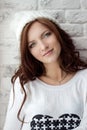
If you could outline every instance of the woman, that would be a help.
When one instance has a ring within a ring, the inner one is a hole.
[[[57,20],[50,15],[46,12],[32,11],[33,12],[27,11],[16,14],[15,19],[13,25],[16,30],[17,39],[20,43],[21,62],[19,68],[12,78],[13,87],[13,91],[11,91],[10,98],[4,130],[87,130],[87,73],[87,62],[82,59],[81,58],[78,51],[76,49],[70,36],[64,30],[59,27]]]

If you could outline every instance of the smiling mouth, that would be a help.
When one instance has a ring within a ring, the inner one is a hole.
[[[53,51],[53,49],[50,50],[43,55],[44,56],[50,55]]]

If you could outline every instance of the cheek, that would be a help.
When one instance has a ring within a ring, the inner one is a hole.
[[[33,56],[37,59],[38,59],[39,55],[40,57],[39,50],[36,48],[35,48],[31,51],[30,51]]]
[[[58,48],[60,45],[60,44],[58,40],[54,35],[50,40],[51,45],[53,45],[53,46]]]
[[[60,49],[61,47],[60,42],[57,40],[55,40],[55,46]]]

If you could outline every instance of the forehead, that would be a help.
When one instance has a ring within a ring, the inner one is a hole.
[[[50,30],[47,26],[43,24],[38,22],[37,20],[36,22],[34,22],[31,26],[28,31],[28,34],[29,40],[33,40],[31,39],[34,38],[35,36],[42,35],[40,34],[47,30]]]

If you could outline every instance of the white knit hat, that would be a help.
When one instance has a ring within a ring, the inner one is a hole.
[[[48,13],[47,11],[43,11],[40,10],[36,11],[21,11],[17,13],[15,13],[15,15],[13,19],[12,18],[11,28],[14,32],[16,35],[17,40],[20,41],[20,37],[22,30],[27,23],[33,21],[38,18],[42,17],[47,18],[57,24],[58,24],[58,22],[54,17],[52,14],[53,13]]]

